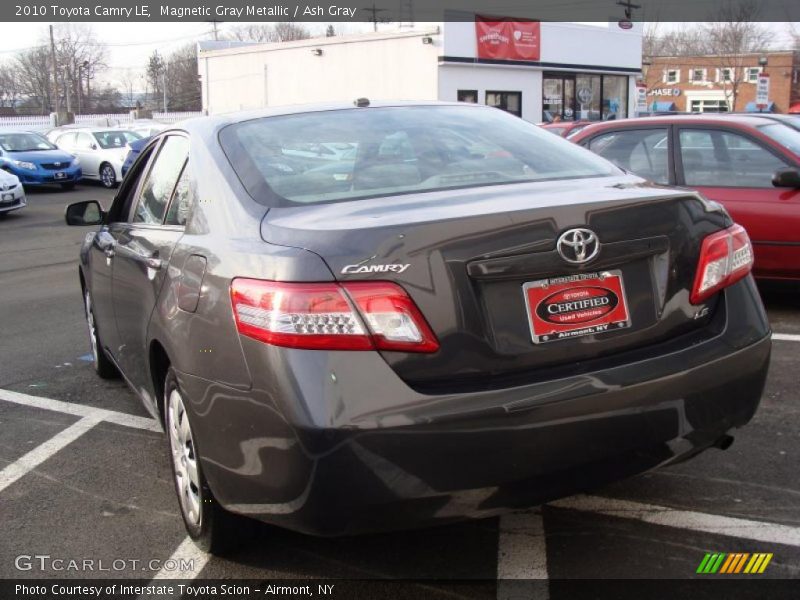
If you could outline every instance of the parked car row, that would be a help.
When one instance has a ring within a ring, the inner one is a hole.
[[[58,185],[67,190],[73,189],[78,181],[85,179],[98,180],[104,187],[113,188],[121,182],[128,168],[150,137],[167,126],[162,123],[148,120],[136,122],[126,127],[90,127],[70,125],[52,129],[44,135],[30,131],[0,131],[0,218],[27,205],[24,186]]]

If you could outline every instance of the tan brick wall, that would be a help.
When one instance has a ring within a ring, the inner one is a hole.
[[[646,71],[645,82],[648,89],[648,107],[653,101],[662,102],[674,102],[679,111],[689,111],[686,93],[710,91],[724,92],[723,83],[717,81],[717,70],[735,61],[725,61],[715,56],[655,57],[650,58],[651,64],[643,67]],[[763,70],[770,75],[770,100],[775,103],[775,112],[786,113],[791,104],[800,101],[800,60],[790,52],[746,55],[734,62],[742,65],[740,69],[747,67],[757,67],[759,56],[767,56],[768,64]],[[756,84],[743,81],[739,86],[734,111],[744,111],[747,103],[755,101]],[[706,83],[689,82],[690,69],[706,68]],[[675,69],[680,71],[679,83],[675,84],[664,83],[664,70]],[[650,91],[656,89],[677,89],[681,90],[679,96],[650,96]],[[726,85],[730,95],[730,84]]]

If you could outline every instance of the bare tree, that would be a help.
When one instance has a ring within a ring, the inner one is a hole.
[[[244,41],[260,43],[268,43],[292,41],[297,40],[308,39],[312,37],[308,28],[301,24],[288,22],[278,22],[273,24],[256,24],[240,25],[232,28],[229,33],[229,37],[238,41]]]
[[[19,53],[15,58],[12,66],[21,96],[27,97],[25,104],[35,109],[42,114],[46,114],[52,110],[53,102],[51,95],[50,61],[49,50],[42,45]]]
[[[0,106],[5,107],[14,107],[19,99],[20,93],[19,83],[17,79],[17,74],[13,65],[8,62],[0,66]]]
[[[75,102],[74,106],[81,105],[83,109],[88,109],[92,100],[91,83],[106,67],[106,46],[98,41],[91,26],[84,24],[61,23],[54,25],[57,71],[64,84],[61,89],[66,97],[67,93]]]
[[[156,49],[150,56],[145,70],[147,82],[152,93],[150,100],[150,107],[159,107],[163,94],[163,86],[165,75],[166,63]]]
[[[192,43],[184,46],[171,53],[166,60],[168,66],[167,89],[167,94],[170,110],[183,111],[201,110],[201,87],[198,75],[197,52],[196,45]]]
[[[133,108],[136,101],[136,88],[143,79],[144,76],[140,73],[133,69],[126,69],[120,78],[120,82],[122,86],[121,101],[128,108]]]
[[[748,54],[763,52],[768,47],[769,33],[757,20],[760,10],[759,5],[753,0],[744,0],[735,3],[731,0],[727,0],[714,15],[714,21],[707,24],[704,29],[714,53],[714,61],[719,69],[720,79],[726,99],[731,110],[736,110],[736,104],[742,82],[746,81],[745,67]]]
[[[308,39],[312,37],[310,31],[304,25],[292,22],[278,22],[273,25],[278,41],[282,42]]]

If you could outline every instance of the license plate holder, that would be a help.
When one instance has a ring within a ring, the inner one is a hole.
[[[533,344],[539,344],[620,330],[632,326],[626,299],[623,278],[620,269],[599,272],[568,275],[523,283],[523,292]]]
[[[2,196],[2,200],[4,203],[7,202],[13,202],[14,200],[14,194],[12,193],[3,193]]]
[[[62,172],[56,172],[54,176],[56,180],[57,179],[65,179],[68,177],[67,176],[66,172],[60,171]]]

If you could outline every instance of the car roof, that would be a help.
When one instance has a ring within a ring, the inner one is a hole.
[[[187,119],[165,129],[162,133],[166,133],[171,129],[181,129],[203,135],[210,134],[214,131],[232,124],[268,117],[342,110],[368,110],[372,108],[425,106],[438,106],[469,107],[477,109],[492,109],[487,105],[459,102],[435,101],[403,101],[379,100],[369,102],[369,106],[363,107],[355,106],[353,102],[337,102],[288,105],[234,112],[211,116],[200,116]]]
[[[596,122],[583,129],[576,135],[576,139],[582,139],[596,132],[607,129],[624,128],[640,126],[651,126],[681,124],[733,124],[746,127],[753,127],[764,126],[764,119],[760,117],[728,113],[714,114],[695,113],[697,114],[671,115],[631,118],[609,121]]]

